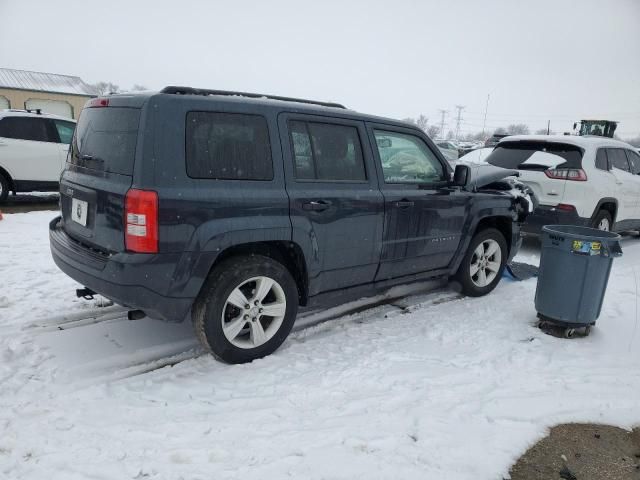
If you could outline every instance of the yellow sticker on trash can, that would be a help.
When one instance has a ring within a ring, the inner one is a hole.
[[[589,242],[585,241],[573,240],[572,245],[572,251],[575,253],[590,255],[599,255],[601,252],[601,242]]]

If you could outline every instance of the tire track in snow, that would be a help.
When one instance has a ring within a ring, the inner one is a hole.
[[[362,300],[355,301],[356,306],[343,305],[329,309],[329,313],[322,313],[313,312],[300,317],[293,328],[288,341],[308,341],[299,337],[316,328],[337,328],[345,323],[353,322],[364,323],[374,317],[378,319],[379,307],[390,306],[394,308],[393,312],[400,314],[410,313],[416,310],[459,300],[465,297],[455,292],[444,290],[436,290],[428,294],[416,295],[395,296],[382,299],[375,297],[373,301],[364,304]],[[148,374],[166,367],[173,367],[187,361],[208,355],[208,353],[200,348],[195,348],[170,357],[160,358],[126,367],[110,375],[108,381],[122,380]],[[334,326],[328,323],[340,319],[345,320]],[[333,312],[334,308],[341,313]]]
[[[52,353],[54,362],[56,357],[67,357],[67,384],[83,387],[145,375],[167,367],[171,367],[208,354],[198,345],[195,335],[191,336],[190,325],[170,324],[149,319],[129,321],[126,316],[126,309],[117,305],[81,312],[54,316],[33,322],[21,328],[22,333],[33,333],[36,343],[44,344]],[[332,330],[345,322],[355,321],[362,323],[379,316],[381,307],[393,308],[384,315],[409,313],[417,309],[458,300],[464,297],[451,290],[440,289],[427,291],[411,290],[405,294],[391,291],[387,294],[361,299],[319,311],[302,312],[294,325],[290,338],[293,341],[308,341],[308,333],[316,328]],[[74,348],[92,342],[103,343],[94,350],[74,360]],[[164,329],[165,333],[158,338],[148,339],[148,333]],[[171,336],[172,329],[178,330],[183,338]],[[137,337],[138,343],[125,344],[127,340]],[[336,326],[324,324],[343,319]],[[101,358],[101,348],[106,351]],[[74,380],[73,375],[81,377]]]
[[[59,315],[50,317],[30,323],[21,327],[21,331],[37,330],[38,333],[58,330],[66,330],[107,321],[127,320],[126,311],[128,310],[123,307],[117,306],[104,307],[94,308],[88,311]]]

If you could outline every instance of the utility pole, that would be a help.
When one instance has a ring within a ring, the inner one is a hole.
[[[483,126],[482,132],[483,138],[485,133],[486,121],[487,117],[488,107],[490,96],[490,94],[488,94],[485,108]]]
[[[448,113],[448,110],[440,109],[439,110],[440,114],[441,113],[440,133],[440,137],[444,139],[446,138],[444,133],[445,123],[445,117]]]
[[[462,119],[462,110],[466,107],[461,105],[456,105],[455,109],[456,108],[458,112],[457,114],[456,125],[456,133],[455,137],[457,141],[459,137],[459,135],[460,127]]]
[[[548,120],[548,122],[547,135],[550,135],[550,120]]]

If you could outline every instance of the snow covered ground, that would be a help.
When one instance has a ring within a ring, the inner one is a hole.
[[[602,315],[590,337],[566,340],[545,335],[533,326],[535,280],[516,282],[504,280],[493,294],[480,299],[462,298],[448,288],[427,294],[415,292],[403,300],[306,328],[298,328],[275,355],[243,366],[222,365],[200,351],[189,325],[172,325],[150,320],[127,322],[120,307],[102,307],[74,297],[78,285],[57,270],[49,256],[47,227],[54,211],[6,215],[0,226],[0,479],[261,479],[491,479],[504,477],[513,461],[552,424],[570,421],[607,422],[627,428],[640,423],[640,334],[637,322],[637,271],[640,264],[640,240],[630,236],[623,241],[624,256],[615,262]],[[538,252],[530,247],[519,258],[536,263]]]

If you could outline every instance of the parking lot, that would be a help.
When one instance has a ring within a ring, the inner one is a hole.
[[[623,239],[624,256],[615,263],[602,315],[590,337],[568,340],[552,337],[537,330],[533,298],[536,279],[520,282],[504,279],[493,294],[477,299],[462,297],[448,287],[426,292],[422,285],[301,318],[289,340],[274,355],[247,365],[222,365],[200,350],[189,324],[169,324],[151,320],[127,321],[120,306],[103,307],[74,297],[75,283],[55,268],[48,251],[47,227],[55,211],[7,214],[0,224],[1,265],[0,340],[2,391],[0,398],[0,465],[7,478],[75,478],[77,472],[101,478],[141,478],[161,474],[158,478],[206,478],[211,468],[224,477],[271,478],[289,475],[306,478],[352,478],[362,471],[375,472],[367,478],[494,478],[505,475],[513,461],[551,425],[571,421],[595,421],[631,427],[640,403],[636,393],[640,387],[636,282],[640,256],[640,240],[631,235]],[[516,259],[535,264],[540,253],[535,242],[528,242]]]
[[[84,1],[0,0],[0,337],[0,480],[640,480],[640,0],[438,1],[221,1],[113,0],[104,5]]]

